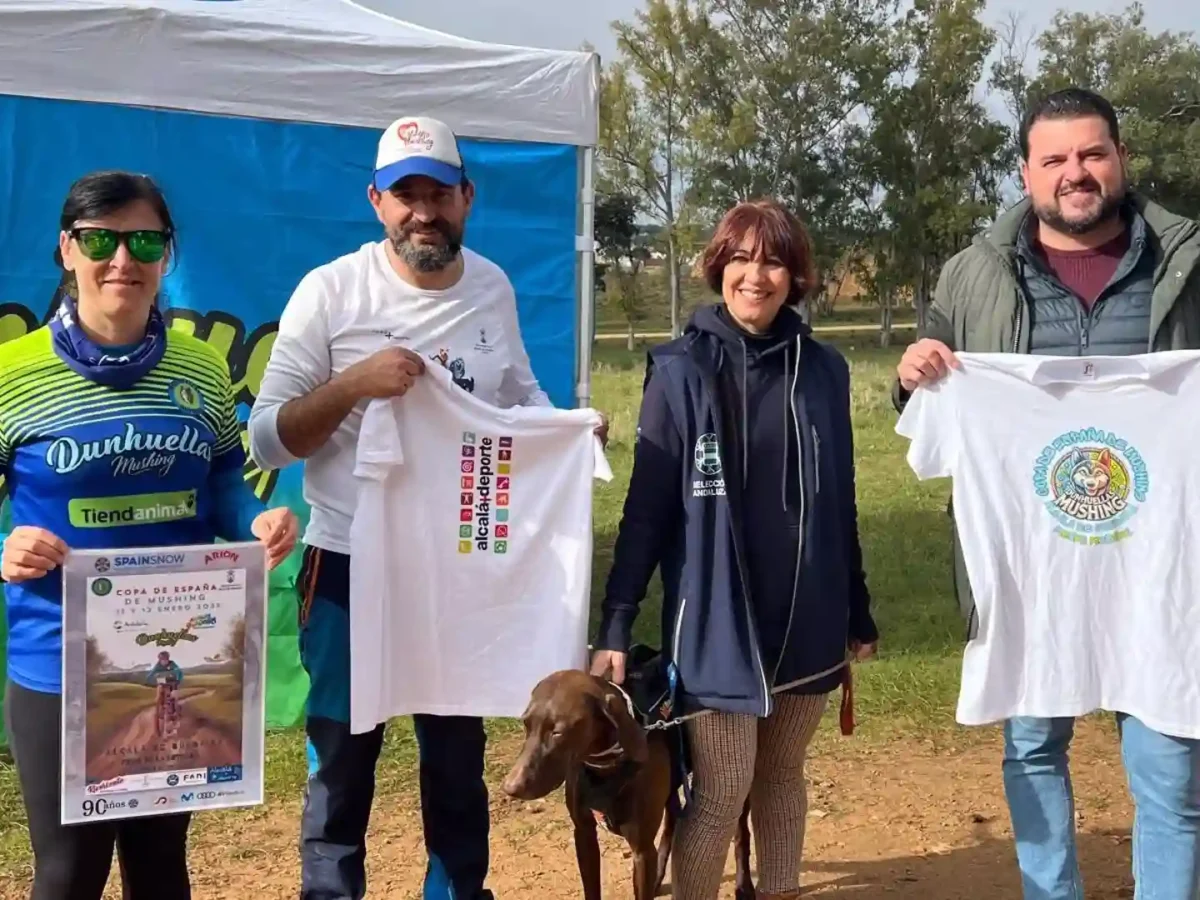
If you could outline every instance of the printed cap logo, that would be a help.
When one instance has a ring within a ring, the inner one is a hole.
[[[427,132],[421,130],[419,124],[413,121],[406,121],[397,125],[396,134],[401,143],[410,151],[418,150],[427,152],[433,149],[434,143],[432,136]]]

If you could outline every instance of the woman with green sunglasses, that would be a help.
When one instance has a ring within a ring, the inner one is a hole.
[[[199,339],[167,328],[157,302],[165,266],[174,251],[174,226],[162,193],[148,177],[119,172],[86,175],[71,187],[62,212],[56,260],[63,272],[50,324],[0,347],[0,473],[5,477],[13,526],[0,555],[8,621],[5,722],[26,809],[34,860],[33,900],[101,900],[116,846],[127,900],[191,897],[185,850],[190,817],[186,812],[97,824],[60,824],[61,694],[61,564],[69,548],[119,548],[212,543],[219,539],[264,541],[272,568],[292,550],[299,532],[296,517],[286,508],[265,510],[243,479],[244,454],[227,363]],[[162,747],[155,741],[130,748],[123,761],[130,775],[153,771]],[[145,690],[145,709],[154,709],[154,690]],[[189,498],[186,502],[164,502],[164,496]],[[186,701],[180,733],[186,738]]]

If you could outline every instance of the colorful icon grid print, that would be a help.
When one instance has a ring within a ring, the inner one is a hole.
[[[461,555],[476,552],[509,553],[510,531],[510,515],[513,486],[514,441],[511,436],[482,434],[466,430],[462,435],[461,457],[459,461],[460,487],[458,526],[458,550]]]

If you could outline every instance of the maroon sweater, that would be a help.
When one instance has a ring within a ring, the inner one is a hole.
[[[1080,299],[1089,311],[1115,273],[1129,247],[1130,234],[1127,228],[1114,239],[1098,247],[1084,250],[1058,250],[1039,245],[1048,266],[1058,279]]]

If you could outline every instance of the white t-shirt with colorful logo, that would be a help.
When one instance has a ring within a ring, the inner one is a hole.
[[[375,241],[309,272],[297,286],[282,314],[269,362],[248,421],[251,456],[264,468],[279,469],[299,462],[278,439],[277,414],[289,400],[305,396],[359,362],[390,345],[402,346],[447,370],[462,389],[497,407],[552,405],[534,375],[521,334],[514,289],[501,267],[467,248],[462,249],[463,271],[458,283],[442,290],[421,289],[400,278],[390,262],[384,241]],[[357,441],[366,402],[356,405],[322,446],[303,462],[303,493],[311,512],[303,543],[339,553],[350,554],[349,534],[356,493],[354,470]]]
[[[359,734],[394,716],[420,714],[520,717],[537,682],[554,671],[586,666],[592,555],[592,479],[611,480],[611,473],[594,431],[602,420],[596,410],[537,407],[496,408],[457,386],[448,370],[431,366],[402,399],[373,401],[364,412],[357,449],[355,511],[351,527],[350,587],[351,730]]]
[[[907,461],[920,478],[953,477],[953,510],[978,617],[978,634],[965,648],[957,718],[960,723],[979,726],[1015,716],[1072,717],[1099,710],[1128,713],[1161,733],[1200,739],[1200,534],[1196,516],[1200,501],[1200,469],[1195,460],[1200,441],[1200,351],[1176,351],[1135,356],[1067,358],[1000,354],[957,354],[963,367],[936,384],[914,392],[896,428],[911,441]]]

